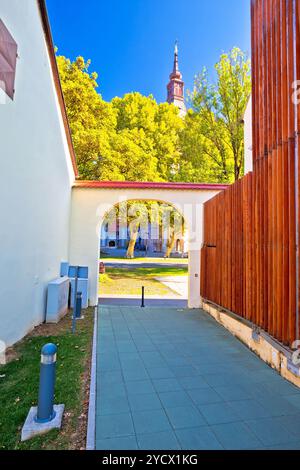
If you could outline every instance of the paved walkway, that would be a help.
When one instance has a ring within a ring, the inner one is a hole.
[[[229,449],[300,449],[300,391],[279,376],[222,327],[201,310],[184,310],[173,308],[142,308],[115,306],[99,306],[96,435],[96,449],[115,450],[131,450],[135,449],[158,450],[190,449],[194,450]]]
[[[188,304],[187,299],[182,299],[179,297],[172,297],[172,298],[164,296],[160,297],[146,297],[145,302],[146,307],[158,307],[183,308],[187,308]],[[99,296],[99,305],[111,305],[128,306],[141,307],[141,296],[126,296],[128,297],[120,296]]]
[[[170,289],[179,294],[182,298],[187,299],[188,299],[188,276],[163,276],[154,278],[166,286]]]

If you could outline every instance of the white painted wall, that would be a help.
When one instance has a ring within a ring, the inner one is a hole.
[[[252,97],[250,97],[246,110],[244,117],[244,134],[245,144],[244,142],[245,148],[245,174],[252,171],[253,170],[253,166],[252,143]]]
[[[1,170],[0,203],[1,222],[0,227],[0,339],[10,345],[20,339],[33,327],[43,320],[45,311],[46,286],[47,282],[59,276],[60,261],[68,258],[69,218],[71,202],[71,188],[74,178],[60,110],[54,86],[50,63],[36,0],[0,0],[0,16],[18,44],[18,55],[14,102],[10,100],[0,90],[0,150]]]
[[[194,308],[201,307],[200,294],[200,251],[203,241],[203,204],[220,192],[216,190],[191,190],[187,191],[154,189],[94,189],[74,187],[72,194],[71,228],[70,239],[70,263],[89,266],[90,289],[89,296],[91,305],[96,305],[98,301],[98,261],[100,241],[100,229],[106,213],[116,204],[126,200],[157,200],[171,204],[182,213],[188,226],[189,236],[189,307]]]

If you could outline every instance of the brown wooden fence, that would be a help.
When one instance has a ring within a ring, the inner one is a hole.
[[[205,204],[204,225],[204,244],[201,257],[201,293],[203,297],[251,321],[285,344],[291,345],[294,340],[299,339],[299,256],[297,248],[299,237],[299,190],[300,172],[299,156],[300,110],[294,95],[293,83],[300,79],[300,36],[299,32],[300,18],[300,0],[253,0],[251,4],[252,14],[253,136],[253,171],[227,190]]]

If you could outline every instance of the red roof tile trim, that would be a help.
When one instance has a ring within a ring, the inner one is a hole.
[[[66,135],[73,168],[76,178],[78,175],[78,170],[76,162],[76,158],[72,140],[71,132],[68,120],[65,102],[60,81],[58,68],[57,65],[51,31],[45,0],[38,0],[39,7],[46,41],[54,80],[55,86],[63,120]]]
[[[145,182],[111,181],[99,181],[77,180],[74,184],[74,188],[107,189],[151,189],[158,190],[156,189],[167,190],[219,190],[219,191],[227,189],[230,185],[220,184],[198,183],[153,182]]]

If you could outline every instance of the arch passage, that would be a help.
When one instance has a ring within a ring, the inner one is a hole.
[[[133,183],[123,182],[119,183],[109,182],[77,182],[73,189],[72,198],[70,247],[69,259],[72,264],[88,265],[90,276],[89,297],[90,305],[98,305],[98,260],[100,241],[100,229],[106,213],[115,205],[125,200],[154,200],[166,202],[182,213],[189,229],[189,273],[188,303],[190,308],[197,308],[201,307],[200,288],[200,251],[203,240],[203,204],[228,186],[221,185],[209,185],[173,183]]]

